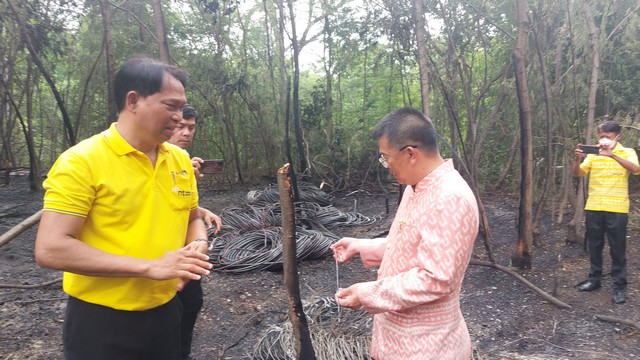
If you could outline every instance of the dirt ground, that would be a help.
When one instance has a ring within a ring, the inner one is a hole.
[[[595,314],[611,316],[639,323],[640,317],[640,233],[630,230],[627,250],[629,287],[625,305],[612,304],[609,277],[604,279],[602,288],[592,293],[577,292],[576,285],[586,277],[589,264],[585,251],[578,245],[565,245],[565,224],[553,224],[547,215],[540,239],[541,247],[535,248],[532,269],[518,272],[538,287],[550,294],[557,283],[557,298],[570,305],[570,309],[561,308],[548,302],[522,283],[506,273],[492,268],[470,265],[463,286],[461,306],[474,343],[474,359],[640,359],[640,330],[631,326],[597,319]],[[60,283],[38,288],[22,289],[5,286],[41,284],[62,277],[60,272],[39,268],[33,260],[33,247],[37,225],[0,249],[0,359],[62,359],[61,329],[66,301]],[[252,272],[241,274],[214,273],[203,282],[205,297],[203,310],[197,323],[192,354],[195,359],[250,359],[253,348],[269,326],[287,321],[287,302],[280,272]],[[354,282],[375,279],[375,270],[364,270],[358,261],[340,266],[336,277],[336,266],[330,256],[320,260],[306,261],[299,265],[301,295],[304,300],[317,296],[332,296],[338,286],[347,286]],[[517,201],[508,197],[495,196],[484,199],[491,226],[494,251],[497,263],[508,267],[516,236]],[[367,216],[382,216],[381,220],[367,227],[342,227],[337,234],[364,237],[386,231],[392,218],[385,214],[384,197],[377,188],[355,194],[335,193],[335,207],[352,212],[355,203],[358,211]],[[12,184],[0,186],[0,234],[4,232],[40,209],[42,193],[30,193],[25,180],[13,179]],[[201,205],[214,210],[243,203],[247,192],[264,188],[265,184],[250,186],[209,186],[201,190]],[[476,240],[474,260],[487,260],[483,239]],[[397,193],[390,196],[390,205],[396,203]],[[608,249],[605,247],[605,265],[608,270]]]

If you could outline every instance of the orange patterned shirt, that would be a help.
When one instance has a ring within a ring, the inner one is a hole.
[[[371,355],[375,360],[424,360],[469,359],[471,355],[471,340],[460,309],[459,298],[464,274],[471,256],[479,225],[479,214],[476,200],[469,186],[454,168],[451,160],[447,160],[444,164],[421,180],[415,187],[407,186],[388,236],[386,249],[378,273],[377,281],[363,283],[358,289],[358,296],[365,309],[374,315]]]

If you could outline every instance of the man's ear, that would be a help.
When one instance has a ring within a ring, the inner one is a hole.
[[[414,158],[417,152],[416,148],[409,146],[411,147],[407,147],[406,152],[411,156],[409,157]]]
[[[136,91],[129,91],[126,96],[126,99],[125,106],[131,110],[129,111],[135,112],[141,97],[140,96]]]

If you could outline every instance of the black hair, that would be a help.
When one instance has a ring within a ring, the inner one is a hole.
[[[146,57],[136,57],[128,60],[122,65],[116,74],[114,86],[114,95],[118,111],[122,111],[125,107],[127,94],[131,91],[135,91],[141,96],[146,97],[161,91],[164,74],[167,73],[179,81],[186,87],[187,79],[187,75],[185,71],[177,67]]]
[[[404,107],[391,112],[383,117],[377,125],[374,131],[374,137],[377,141],[382,137],[386,137],[390,146],[394,147],[398,149],[408,145],[416,146],[430,152],[437,151],[437,137],[435,128],[431,120],[419,110],[409,107]]]
[[[186,104],[183,108],[182,113],[182,117],[185,119],[191,119],[193,118],[196,122],[198,118],[198,113],[195,109],[195,108],[188,104]]]
[[[614,121],[606,121],[602,123],[597,127],[597,128],[599,132],[613,132],[617,134],[621,133],[622,128],[619,124]]]

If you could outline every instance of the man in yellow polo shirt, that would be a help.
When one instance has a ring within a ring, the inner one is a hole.
[[[579,291],[591,291],[600,288],[603,268],[603,261],[602,256],[606,234],[609,244],[612,261],[611,272],[614,281],[612,286],[614,303],[621,304],[625,302],[625,295],[627,286],[626,271],[626,239],[629,207],[628,180],[630,174],[639,175],[640,171],[637,155],[634,149],[625,147],[618,142],[622,127],[614,121],[606,121],[598,126],[599,144],[599,153],[585,155],[579,143],[575,150],[576,159],[573,169],[573,176],[583,176],[590,174],[589,182],[588,197],[585,207],[586,238],[590,255],[590,271],[587,279],[578,285]]]
[[[115,79],[115,97],[119,113],[118,120],[109,129],[86,140],[64,152],[52,167],[45,182],[44,210],[36,239],[35,255],[38,265],[64,271],[63,289],[69,294],[63,332],[65,359],[147,359],[180,360],[180,324],[181,306],[176,297],[176,289],[181,289],[188,280],[198,280],[209,273],[205,225],[198,214],[198,196],[194,173],[189,157],[176,146],[164,144],[173,134],[180,119],[182,108],[186,102],[185,93],[186,73],[180,69],[146,58],[129,59],[119,70]]]

